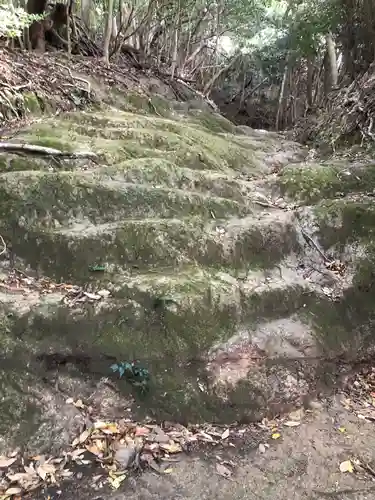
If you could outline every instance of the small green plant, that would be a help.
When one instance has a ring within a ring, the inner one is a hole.
[[[150,377],[149,370],[141,366],[136,360],[132,362],[122,362],[109,366],[114,373],[118,372],[120,378],[124,377],[134,386],[139,388],[144,393],[148,388],[148,384]]]

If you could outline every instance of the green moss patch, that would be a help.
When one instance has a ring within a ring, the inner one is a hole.
[[[142,219],[95,225],[82,221],[66,228],[60,227],[53,230],[40,228],[14,222],[3,226],[3,235],[11,238],[14,251],[33,267],[58,279],[84,279],[89,273],[88,269],[90,264],[100,263],[119,269],[170,267],[176,269],[181,265],[195,263],[210,266],[227,266],[231,268],[256,267],[267,267],[279,261],[297,246],[295,229],[289,220],[276,223],[269,219],[261,220],[250,217],[240,224],[224,225],[214,221],[207,223],[199,217],[186,217],[182,219]]]
[[[44,173],[36,172],[19,175],[8,174],[0,178],[0,189],[3,193],[0,202],[0,213],[11,214],[8,220],[13,219],[16,223],[20,217],[29,228],[35,226],[50,228],[60,227],[81,219],[86,219],[92,223],[112,222],[123,219],[136,219],[144,217],[160,217],[171,218],[175,217],[200,216],[208,221],[214,217],[225,217],[229,215],[238,215],[249,213],[249,209],[235,201],[213,196],[207,196],[181,190],[148,185],[128,184],[106,178],[100,180],[84,173]]]
[[[322,202],[314,208],[314,212],[317,218],[322,238],[327,246],[337,244],[341,244],[372,240],[375,236],[375,208],[373,199],[369,198],[361,200],[331,200]]]
[[[279,184],[283,192],[293,198],[306,203],[312,203],[327,198],[337,198],[351,192],[367,192],[372,191],[375,187],[375,163],[364,167],[349,169],[343,165],[337,166],[321,165],[317,165],[298,167],[289,167],[284,169],[280,178]]]

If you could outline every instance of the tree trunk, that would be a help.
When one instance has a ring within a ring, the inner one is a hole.
[[[326,35],[326,44],[328,61],[329,73],[329,89],[337,87],[338,79],[338,71],[336,51],[335,43],[331,33]]]
[[[42,14],[45,10],[47,4],[47,0],[28,0],[27,3],[26,9],[28,14]]]
[[[66,38],[68,43],[67,48],[68,54],[71,55],[71,45],[70,26],[70,16],[71,10],[70,5],[72,4],[67,4],[66,9]]]
[[[113,42],[115,42],[118,36],[118,29],[116,16],[113,16],[112,19],[111,36],[112,43]]]
[[[306,98],[307,108],[309,109],[312,107],[313,103],[313,91],[314,69],[314,56],[310,55],[307,58],[307,71]]]
[[[42,41],[45,45],[44,31],[41,26],[40,22],[34,21],[25,32],[25,45],[32,49],[31,40],[39,40],[42,33],[43,37]],[[47,0],[27,0],[26,8],[27,14],[35,14],[39,15],[44,13],[47,4]]]
[[[208,97],[210,93],[213,86],[217,80],[231,68],[240,57],[241,56],[241,52],[240,52],[235,56],[234,56],[228,64],[224,67],[219,70],[208,82],[205,86],[203,90],[203,94]]]
[[[106,25],[104,38],[103,51],[103,56],[104,60],[108,65],[109,63],[109,49],[111,38],[112,30],[113,8],[114,4],[114,0],[108,0],[108,11],[106,17]]]
[[[289,71],[289,61],[287,60],[284,70],[283,78],[281,84],[279,98],[275,126],[277,132],[280,128],[281,122],[281,117],[284,110],[285,95],[286,93],[287,82]]]
[[[177,60],[178,58],[178,51],[179,37],[180,25],[181,15],[180,6],[180,2],[178,2],[178,10],[176,22],[176,26],[174,32],[174,40],[172,58],[171,72],[171,76],[173,79],[175,75],[178,62]]]
[[[81,0],[81,18],[88,30],[90,30],[91,26],[91,18],[90,14],[91,8],[91,0]]]

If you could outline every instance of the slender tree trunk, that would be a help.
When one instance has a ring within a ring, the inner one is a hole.
[[[337,86],[338,80],[338,71],[336,51],[335,43],[331,33],[326,35],[326,44],[328,61],[329,73],[330,77],[329,78],[329,85],[330,89]]]
[[[70,26],[70,21],[71,9],[71,5],[69,2],[66,7],[66,15],[67,13],[66,20],[66,32],[67,46],[67,50],[70,57],[71,54],[71,45]]]
[[[103,51],[103,56],[104,60],[108,65],[109,63],[109,48],[111,39],[112,29],[113,10],[114,0],[108,0],[108,11],[106,15],[106,25],[104,38]]]
[[[91,0],[81,0],[81,18],[88,30],[90,30],[91,26],[91,18],[90,14],[91,8]]]
[[[308,109],[312,107],[313,103],[313,91],[314,69],[314,56],[310,55],[307,58],[307,72],[306,99],[307,107]]]
[[[116,41],[118,36],[118,32],[117,21],[116,16],[113,16],[112,19],[111,36],[112,46]]]
[[[174,32],[174,38],[173,51],[172,60],[171,73],[171,77],[174,78],[176,71],[178,55],[178,47],[179,39],[180,23],[181,15],[180,6],[180,2],[178,2],[178,12],[176,22],[176,26]]]
[[[283,77],[280,89],[278,105],[275,126],[277,132],[280,128],[281,122],[281,117],[284,110],[285,96],[286,94],[287,82],[289,71],[289,61],[288,58],[284,69]]]

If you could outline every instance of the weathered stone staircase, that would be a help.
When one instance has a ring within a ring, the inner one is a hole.
[[[27,273],[81,286],[91,293],[104,288],[112,293],[105,300],[68,307],[58,289],[47,294],[1,292],[3,361],[0,370],[1,408],[5,415],[2,432],[7,445],[10,436],[38,447],[67,441],[79,416],[66,409],[65,396],[87,397],[94,391],[100,395],[92,403],[104,412],[125,411],[133,391],[127,382],[114,379],[106,404],[98,388],[111,373],[109,367],[113,361],[140,360],[152,373],[149,393],[135,400],[138,413],[186,421],[205,419],[225,420],[256,419],[268,412],[278,412],[303,401],[327,372],[337,375],[331,361],[321,361],[355,343],[351,322],[341,317],[346,298],[336,303],[331,295],[351,285],[327,269],[319,254],[302,238],[300,213],[282,196],[290,185],[297,199],[296,179],[303,184],[303,170],[309,180],[316,172],[301,164],[280,177],[274,171],[294,162],[302,162],[307,152],[278,135],[237,128],[218,115],[203,112],[187,116],[171,111],[166,117],[138,114],[112,109],[102,112],[82,112],[44,120],[23,131],[17,140],[72,151],[90,150],[98,153],[98,162],[4,155],[0,157],[0,231],[9,247],[3,263],[4,274],[13,266]],[[92,265],[104,270],[92,272]]]

